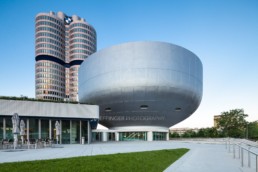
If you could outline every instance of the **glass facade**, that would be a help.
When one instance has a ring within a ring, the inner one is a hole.
[[[5,118],[1,117],[0,118],[0,139],[1,141],[4,137],[3,123],[3,119]]]
[[[165,132],[153,132],[153,141],[158,140],[166,140],[167,133]]]
[[[108,133],[108,141],[115,141],[115,133]]]
[[[39,120],[37,119],[32,119],[34,118],[30,119],[29,120],[29,137],[30,141],[31,139],[35,140],[39,138],[39,132],[38,130],[39,126],[38,128]]]
[[[36,98],[50,100],[63,100],[78,101],[78,69],[82,61],[97,50],[96,43],[97,36],[95,29],[86,22],[76,17],[69,23],[64,23],[63,12],[58,12],[62,15],[55,15],[48,13],[43,14],[41,13],[36,16],[36,31],[35,38],[36,46],[35,44],[36,60]],[[52,66],[59,65],[63,68],[56,69]],[[49,66],[42,66],[42,63],[49,63]],[[42,71],[42,69],[51,69],[48,71]],[[70,70],[70,68],[77,69],[74,71]]]
[[[49,138],[49,120],[41,120],[41,139],[45,140]]]
[[[70,144],[70,120],[62,120],[62,126],[61,124],[62,128],[61,126],[62,134],[61,132],[62,138],[62,144]]]
[[[119,135],[119,141],[146,141],[147,139],[147,132],[120,132]]]
[[[6,126],[6,137],[5,138],[9,140],[9,139],[12,140],[13,139],[12,128],[12,122],[11,117],[7,117],[5,118]]]
[[[23,120],[25,124],[25,132],[24,139],[28,139],[31,141],[35,141],[38,139],[46,140],[47,139],[52,139],[56,144],[56,135],[55,124],[57,120],[61,125],[61,134],[59,137],[59,143],[64,144],[80,144],[81,142],[81,137],[84,137],[84,143],[88,143],[88,121],[72,120],[68,120],[48,119],[28,118],[20,117],[20,120]],[[11,117],[1,117],[0,115],[0,140],[5,139],[10,140],[8,141],[13,141],[12,124],[12,122]],[[18,135],[18,138],[21,139],[21,135]],[[4,128],[4,124],[5,122],[5,126]],[[60,143],[60,139],[61,137],[61,141]],[[29,134],[28,136],[26,135]]]
[[[100,132],[93,132],[92,135],[92,141],[94,142],[98,142],[102,141],[102,133]]]
[[[80,121],[71,121],[72,124],[71,129],[71,143],[73,144],[78,143],[76,144],[80,143]]]
[[[81,134],[82,132],[81,136],[85,138],[85,143],[89,142],[88,141],[88,121],[81,121]]]
[[[56,136],[55,123],[57,120],[52,119],[50,123],[51,123],[51,138],[49,139],[54,140],[55,144],[56,142]]]

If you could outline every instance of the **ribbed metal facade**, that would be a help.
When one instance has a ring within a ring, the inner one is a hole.
[[[52,12],[49,13],[39,13],[36,17],[35,53],[36,57],[36,98],[50,100],[59,100],[78,101],[78,69],[83,60],[96,51],[96,30],[83,19],[73,14],[72,18],[61,12],[56,13]]]

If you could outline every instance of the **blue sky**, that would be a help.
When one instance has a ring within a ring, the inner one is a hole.
[[[247,120],[251,121],[258,120],[258,0],[90,0],[67,0],[63,1],[57,0],[0,0],[1,4],[0,14],[2,21],[0,28],[0,44],[1,50],[0,57],[1,61],[0,74],[0,95],[15,96],[24,95],[30,97],[35,97],[35,79],[34,26],[35,15],[40,12],[58,11],[62,11],[69,15],[75,14],[86,19],[97,30],[97,40],[98,50],[107,47],[124,42],[146,40],[170,42],[184,47],[195,53],[202,60],[204,77],[203,84],[204,88],[202,101],[198,110],[189,118],[173,127],[209,127],[213,125],[213,116],[225,111],[236,108],[243,108],[249,116]]]

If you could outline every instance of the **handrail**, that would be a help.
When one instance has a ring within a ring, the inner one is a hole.
[[[241,161],[241,165],[243,168],[244,164],[244,151],[247,151],[248,155],[248,166],[250,169],[251,165],[251,159],[250,154],[252,154],[256,157],[255,161],[256,165],[256,172],[258,172],[258,153],[255,152],[251,150],[249,150],[253,147],[257,148],[258,147],[242,142],[238,143],[234,143],[233,140],[230,144],[230,140],[226,140],[226,150],[228,147],[229,154],[231,150],[230,149],[230,145],[233,145],[233,157],[236,158],[235,153],[235,146],[238,146],[239,151],[238,155],[239,155],[238,157]],[[242,143],[246,144],[249,147],[247,148],[241,145]]]

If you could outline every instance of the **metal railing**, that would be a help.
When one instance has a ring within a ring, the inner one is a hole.
[[[235,140],[231,140],[230,139],[226,140],[226,149],[228,149],[228,151],[230,154],[232,150],[233,152],[233,156],[234,160],[236,158],[240,159],[241,165],[243,168],[244,166],[244,159],[246,158],[245,154],[245,150],[247,154],[247,163],[249,168],[251,168],[251,155],[254,155],[255,157],[255,166],[256,172],[258,172],[258,153],[255,152],[250,149],[255,148],[253,147],[257,148],[257,146],[255,145],[250,145],[249,143],[243,142],[235,142]],[[236,152],[238,149],[238,156],[236,156]],[[243,145],[241,144],[245,144],[245,146]]]

